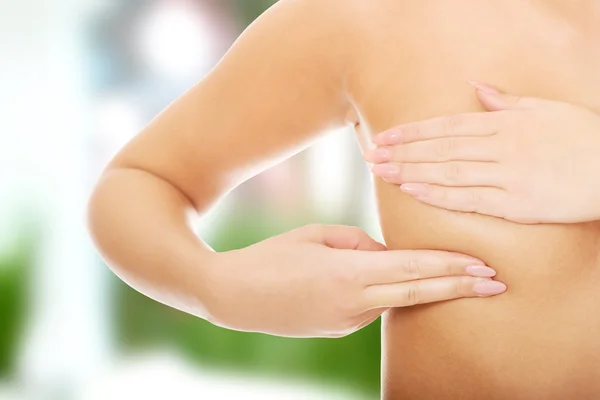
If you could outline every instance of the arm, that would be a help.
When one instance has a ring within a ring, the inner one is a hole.
[[[347,43],[353,36],[344,21],[344,2],[316,0],[289,0],[279,2],[248,28],[219,63],[202,81],[165,110],[115,157],[105,171],[91,199],[89,209],[89,228],[102,255],[115,272],[135,289],[163,303],[232,329],[261,332],[286,336],[338,336],[348,334],[372,322],[387,308],[465,297],[482,297],[503,292],[507,287],[489,279],[496,273],[474,258],[450,252],[416,251],[391,252],[356,228],[310,226],[274,237],[243,249],[216,254],[194,234],[189,224],[194,214],[202,214],[237,185],[283,159],[303,149],[329,129],[344,126],[350,107],[344,92],[345,70],[352,62]]]
[[[89,225],[91,233],[102,255],[117,274],[138,290],[162,302],[200,316],[204,315],[202,293],[209,293],[210,278],[206,275],[214,261],[214,253],[193,234],[190,223],[196,212],[202,214],[220,198],[244,181],[306,147],[328,129],[344,126],[348,105],[343,92],[343,67],[348,61],[339,42],[348,38],[339,10],[330,10],[329,2],[292,0],[278,3],[259,18],[244,32],[220,62],[203,80],[177,100],[155,119],[114,158],[99,181],[89,205]]]

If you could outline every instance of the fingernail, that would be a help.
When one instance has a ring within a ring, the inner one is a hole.
[[[373,143],[380,145],[398,145],[401,141],[401,137],[400,132],[398,128],[397,129],[385,131],[377,135],[373,139]]]
[[[376,165],[371,168],[372,173],[383,178],[391,178],[395,177],[398,173],[400,169],[396,166],[388,164],[378,164],[380,165]]]
[[[409,183],[405,184],[400,185],[401,192],[402,191],[416,198],[420,199],[425,197],[428,193],[428,189],[426,185],[424,184]]]
[[[493,88],[493,87],[481,82],[471,80],[467,80],[467,83],[476,88],[486,93],[491,94],[500,94],[500,93],[497,89]]]
[[[484,281],[475,283],[473,287],[473,291],[478,294],[483,295],[491,295],[503,293],[508,288],[504,283],[490,280],[491,281]]]
[[[493,277],[496,275],[496,271],[486,266],[480,265],[473,265],[465,267],[465,269],[466,273],[473,276],[478,277],[489,277],[487,278]]]

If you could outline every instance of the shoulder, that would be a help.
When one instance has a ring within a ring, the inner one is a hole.
[[[289,31],[294,31],[298,29],[305,30],[319,29],[329,33],[342,33],[341,29],[346,29],[355,12],[362,2],[357,0],[279,0],[254,21],[251,25],[267,20],[271,23],[276,23],[276,21],[285,21]]]
[[[362,3],[370,3],[356,0],[280,0],[251,23],[241,36],[260,37],[263,49],[267,53],[279,52],[278,57],[291,58],[298,67],[307,68],[315,67],[325,73],[328,66],[335,74],[342,75],[344,70],[352,63],[358,41],[361,37],[359,30],[359,12]]]

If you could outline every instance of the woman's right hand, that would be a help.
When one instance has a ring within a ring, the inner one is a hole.
[[[262,241],[246,248],[216,254],[217,263],[212,270],[210,294],[205,303],[212,323],[231,329],[292,337],[340,337],[348,335],[371,323],[390,307],[402,307],[466,297],[483,297],[505,292],[506,286],[490,279],[496,273],[477,259],[458,253],[424,250],[389,250],[382,244],[375,241],[359,228],[346,226],[309,225]]]

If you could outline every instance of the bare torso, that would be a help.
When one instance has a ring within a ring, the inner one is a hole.
[[[498,271],[498,278],[509,285],[509,291],[501,296],[485,300],[467,299],[391,311],[383,318],[383,399],[600,399],[600,223],[565,225],[520,225],[490,217],[446,211],[421,204],[400,192],[397,187],[377,180],[375,186],[382,229],[386,243],[391,249],[436,249],[456,251],[476,256]],[[573,102],[600,112],[600,29],[574,28],[575,21],[564,18],[555,10],[523,1],[498,1],[482,2],[474,0],[401,2],[386,0],[360,6],[362,39],[356,46],[357,65],[348,84],[360,125],[356,129],[361,140],[398,124],[442,115],[482,110],[467,79],[485,81],[511,93]]]

